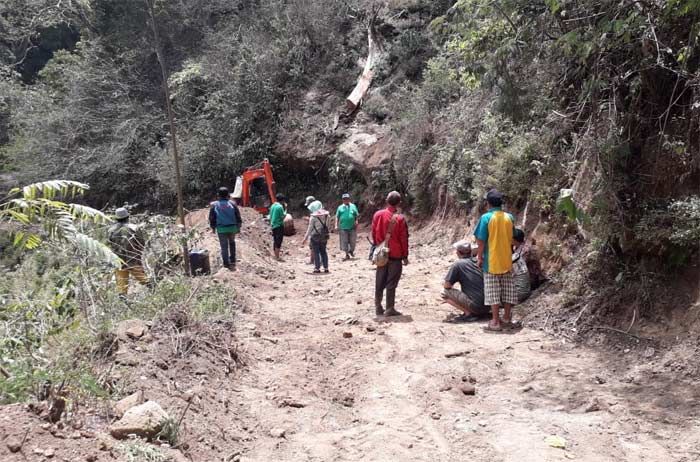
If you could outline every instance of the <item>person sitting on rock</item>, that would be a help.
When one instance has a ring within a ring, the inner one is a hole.
[[[451,321],[453,322],[473,322],[478,320],[482,317],[490,314],[490,308],[484,304],[484,286],[483,273],[476,260],[471,257],[471,246],[467,241],[463,240],[452,245],[457,255],[457,259],[451,266],[445,277],[442,294],[442,302],[451,305],[462,313]],[[460,290],[453,288],[457,282],[460,286]]]

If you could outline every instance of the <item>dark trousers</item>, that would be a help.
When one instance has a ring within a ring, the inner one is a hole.
[[[218,233],[218,235],[221,251],[223,266],[228,267],[235,264],[236,260],[236,250],[235,233]]]
[[[284,237],[284,228],[285,227],[282,226],[275,228],[272,229],[273,241],[273,248],[276,249],[281,249],[282,244]]]
[[[393,309],[395,306],[395,292],[402,274],[403,265],[401,260],[390,259],[386,266],[376,268],[375,291],[375,307],[381,307],[382,303],[384,290],[386,289],[386,309]]]
[[[322,262],[324,269],[328,269],[327,241],[323,242],[311,240],[310,243],[314,258],[315,269],[319,271]]]

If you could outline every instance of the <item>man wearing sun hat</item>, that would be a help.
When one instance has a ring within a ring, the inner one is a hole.
[[[345,252],[345,260],[353,258],[357,239],[357,232],[356,228],[358,222],[359,212],[355,204],[351,202],[351,198],[349,193],[344,193],[341,198],[343,203],[336,209],[336,229],[339,233],[340,250]]]
[[[115,212],[116,223],[108,229],[108,241],[113,251],[122,261],[121,266],[117,269],[115,274],[118,294],[123,297],[127,296],[128,290],[129,278],[132,277],[142,284],[148,284],[149,280],[144,271],[142,260],[142,256],[145,246],[146,239],[142,231],[135,226],[129,223],[129,211],[125,208],[118,208]]]

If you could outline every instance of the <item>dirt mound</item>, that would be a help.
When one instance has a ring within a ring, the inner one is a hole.
[[[198,247],[207,250],[210,256],[212,271],[216,280],[232,282],[236,287],[249,287],[254,289],[261,286],[267,286],[276,281],[286,281],[294,278],[294,271],[287,270],[274,262],[272,251],[272,238],[270,228],[264,216],[252,209],[240,207],[243,224],[240,233],[237,237],[237,270],[232,272],[222,267],[219,245],[215,235],[211,231],[208,224],[208,209],[202,209],[189,213],[186,218],[186,223],[200,232],[203,237]],[[302,219],[296,225],[296,229],[306,229]]]

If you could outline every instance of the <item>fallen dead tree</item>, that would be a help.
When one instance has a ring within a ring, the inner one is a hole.
[[[368,39],[368,53],[363,70],[359,78],[355,87],[346,100],[346,105],[347,113],[353,113],[361,104],[369,90],[374,74],[374,68],[380,60],[383,54],[383,47],[374,27],[374,21],[373,19],[367,29]]]

